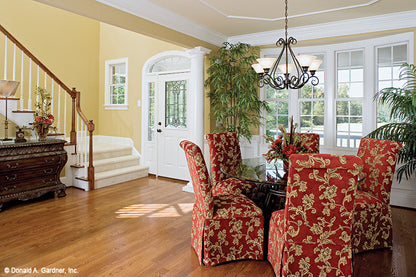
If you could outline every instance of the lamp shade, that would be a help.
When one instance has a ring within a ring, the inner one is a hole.
[[[309,69],[310,71],[314,71],[318,70],[321,64],[322,64],[322,60],[314,60],[310,66]]]
[[[302,67],[309,67],[313,61],[314,60],[316,59],[316,56],[308,55],[300,55],[298,56],[297,57],[297,58],[299,62]]]
[[[7,97],[13,96],[15,94],[19,84],[21,83],[17,81],[0,80],[0,95]]]
[[[282,64],[278,66],[279,70],[284,74],[288,74],[292,72],[292,71],[295,67],[295,65],[293,64]]]
[[[257,64],[253,64],[251,65],[256,72],[257,73],[264,73],[263,67],[258,63]]]
[[[260,58],[256,60],[258,61],[257,62],[261,65],[263,69],[270,69],[273,65],[276,60],[276,58]]]

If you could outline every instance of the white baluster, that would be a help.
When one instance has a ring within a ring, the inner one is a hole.
[[[37,77],[36,90],[36,92],[39,87],[39,64],[37,67]],[[39,103],[39,95],[40,94],[36,93],[36,102]]]
[[[14,43],[14,47],[13,60],[13,81],[17,80],[16,79],[16,46]]]
[[[67,122],[67,99],[69,96],[69,94],[65,92],[64,101],[64,131],[66,134],[67,130],[66,124]]]
[[[58,131],[60,134],[61,130],[61,121],[60,123],[61,116],[60,118],[61,110],[60,108],[61,104],[61,87],[59,84],[58,95]],[[65,120],[64,121],[65,123]]]
[[[6,35],[5,37],[5,53],[4,68],[4,80],[7,80],[7,39],[8,39]]]
[[[32,110],[33,109],[32,104],[31,88],[32,86],[32,59],[30,59],[29,74],[29,78],[28,95],[28,110]]]
[[[84,145],[84,154],[85,158],[84,165],[87,166],[89,162],[88,157],[89,159],[89,156],[87,152],[88,150],[88,133],[87,126],[88,125],[84,124],[84,136],[85,140]]]
[[[54,79],[51,79],[51,113],[54,114],[53,109],[54,111]]]
[[[20,110],[24,110],[24,99],[23,95],[24,89],[23,90],[24,80],[24,54],[22,49],[21,56],[21,77],[20,94]]]

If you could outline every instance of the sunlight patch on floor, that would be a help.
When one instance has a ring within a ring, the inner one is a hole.
[[[155,218],[172,217],[179,217],[192,211],[193,203],[176,203],[174,204],[135,204],[122,208],[115,212],[117,214],[116,218],[137,218],[142,216]]]

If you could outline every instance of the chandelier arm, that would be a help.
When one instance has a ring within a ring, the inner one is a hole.
[[[319,80],[317,76],[314,75],[310,77],[311,83],[314,87],[315,86],[319,84]]]
[[[278,66],[285,50],[286,44],[282,37],[280,38],[278,42],[282,41],[283,48],[282,49],[277,59],[273,65],[271,70],[269,75],[273,77],[278,75],[277,69],[278,71]]]
[[[308,66],[302,67],[295,55],[290,45],[294,45],[298,42],[295,38],[291,37],[288,38],[288,0],[285,0],[285,34],[284,38],[280,38],[276,43],[276,47],[283,47],[278,57],[271,68],[263,68],[265,72],[258,73],[259,78],[257,82],[258,86],[261,87],[268,85],[275,90],[288,89],[301,89],[310,79],[312,85],[315,86],[319,84],[319,80],[317,76],[315,76],[315,70],[308,72]],[[279,74],[278,67],[283,55],[285,55],[286,60],[285,63],[286,67],[285,72],[280,72],[283,74]],[[290,74],[289,69],[289,55],[293,62],[296,69],[296,74]]]
[[[272,88],[278,90],[280,90],[284,88],[285,84],[284,85],[284,80],[281,75],[276,78],[272,78],[269,74],[267,74],[264,79],[264,84],[268,85]]]
[[[299,78],[304,71],[302,67],[296,57],[295,54],[290,46],[290,44],[296,44],[297,40],[292,37],[290,37],[289,40],[289,44],[288,48],[290,52],[291,57],[294,63],[295,67],[297,71],[297,76],[299,76]]]

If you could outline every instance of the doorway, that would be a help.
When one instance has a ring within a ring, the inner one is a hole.
[[[194,110],[191,104],[193,96],[190,87],[190,69],[191,63],[185,52],[175,51],[170,51],[158,55],[152,58],[146,63],[143,74],[142,115],[142,143],[143,163],[149,165],[149,173],[166,177],[184,180],[189,180],[189,173],[184,153],[179,146],[180,141],[194,137],[195,135],[193,128]]]

